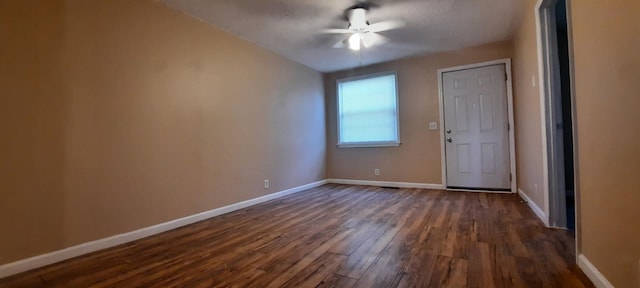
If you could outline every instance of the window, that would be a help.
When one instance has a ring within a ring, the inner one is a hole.
[[[339,80],[337,84],[338,122],[338,147],[374,147],[399,146],[398,106],[396,73],[385,73],[354,78]]]

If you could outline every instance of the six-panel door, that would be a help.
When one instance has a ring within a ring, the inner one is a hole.
[[[506,83],[505,65],[495,65],[485,67],[443,73],[443,82],[445,146],[447,186],[451,188],[462,188],[510,190],[510,172]]]

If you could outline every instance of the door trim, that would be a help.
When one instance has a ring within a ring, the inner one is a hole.
[[[572,117],[574,179],[565,179],[564,169],[557,169],[558,164],[565,159],[558,159],[555,154],[557,149],[554,137],[554,123],[556,119],[553,110],[555,106],[553,100],[559,93],[560,76],[557,72],[558,58],[557,38],[555,28],[555,18],[549,15],[555,13],[554,7],[558,0],[538,0],[535,10],[537,35],[537,44],[540,103],[541,109],[541,127],[543,174],[545,208],[549,219],[548,227],[566,228],[567,224],[565,198],[564,181],[574,181],[575,227],[576,235],[578,234],[580,221],[579,216],[579,177],[577,133],[576,102],[574,82],[575,74],[573,63],[573,43],[571,13],[571,0],[566,0],[567,10],[567,26],[569,50],[569,64],[571,99],[571,119]]]
[[[442,183],[446,190],[452,190],[447,188],[446,165],[445,147],[444,114],[444,88],[442,84],[443,74],[447,72],[452,72],[496,65],[504,65],[507,76],[506,84],[508,117],[509,129],[508,131],[511,181],[511,193],[517,193],[516,161],[515,152],[514,118],[513,99],[512,77],[511,66],[511,59],[506,58],[497,60],[465,65],[439,69],[437,70],[438,78],[440,126],[441,167]]]

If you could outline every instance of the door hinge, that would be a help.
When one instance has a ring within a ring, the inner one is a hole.
[[[507,123],[507,131],[510,131],[510,123]]]
[[[504,75],[505,77],[505,81],[508,81],[508,74],[505,73]]]

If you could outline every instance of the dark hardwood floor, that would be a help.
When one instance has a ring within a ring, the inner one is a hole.
[[[529,287],[594,287],[574,263],[574,240],[569,232],[546,228],[516,195],[455,192],[415,189],[390,189],[362,186],[327,185],[210,219],[154,236],[0,280],[0,287]]]

